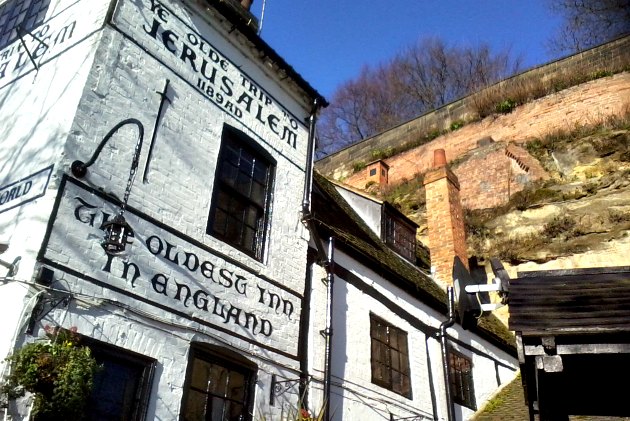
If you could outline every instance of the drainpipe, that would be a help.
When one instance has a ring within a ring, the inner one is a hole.
[[[302,207],[302,211],[305,218],[310,215],[310,202],[312,187],[313,169],[315,150],[315,134],[316,118],[319,107],[319,102],[317,98],[313,102],[313,107],[309,119],[309,131],[307,149],[308,156],[307,157],[306,168],[305,170],[306,174]]]
[[[446,329],[450,327],[455,323],[454,302],[453,286],[447,286],[448,304],[448,319],[446,320],[440,325],[438,335],[441,341],[442,361],[445,382],[446,402],[447,400],[448,421],[455,421],[454,406],[450,386],[450,375],[448,355],[447,338]]]
[[[324,264],[324,268],[329,271],[330,266],[328,257],[314,223],[311,211],[311,200],[315,146],[315,129],[317,113],[320,107],[318,99],[314,99],[312,109],[309,118],[309,131],[307,149],[307,156],[305,172],[305,180],[302,207],[302,221],[307,227],[315,245],[317,253],[317,258],[307,258],[307,274],[305,280],[305,290],[301,316],[301,334],[299,347],[300,351],[300,370],[301,374],[300,393],[302,400],[302,407],[308,408],[308,392],[307,387],[309,378],[308,367],[308,336],[307,332],[309,321],[311,302],[312,276],[309,269],[316,261]],[[325,367],[329,366],[329,356],[330,350],[328,337],[326,337],[326,360]],[[325,390],[330,387],[330,375],[329,370],[325,370]],[[324,395],[325,403],[329,402],[329,391]],[[325,407],[326,414],[323,419],[327,421],[328,406]],[[331,273],[327,272],[327,280],[331,277]]]
[[[325,330],[322,332],[325,339],[325,353],[324,376],[324,405],[323,420],[330,421],[331,375],[331,367],[332,343],[333,330],[332,326],[333,318],[333,296],[334,274],[334,237],[329,238],[327,261],[326,266],[327,276],[326,280],[327,292],[326,315],[326,323]]]

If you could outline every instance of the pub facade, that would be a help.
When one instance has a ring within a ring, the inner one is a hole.
[[[303,195],[310,166],[313,114],[326,101],[257,35],[256,21],[247,8],[236,1],[150,0],[10,0],[0,3],[0,116],[3,148],[0,157],[0,260],[0,303],[4,320],[0,329],[0,355],[10,355],[26,343],[41,340],[52,327],[76,331],[104,369],[98,372],[90,408],[92,419],[279,419],[299,406],[299,395],[274,393],[277,383],[300,376],[300,344],[303,338],[304,284],[309,234],[301,220]],[[28,419],[30,408],[29,398],[9,402],[4,411],[14,419]],[[11,366],[3,361],[2,375],[10,373]]]

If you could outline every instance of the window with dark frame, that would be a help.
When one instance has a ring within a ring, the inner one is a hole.
[[[31,32],[43,22],[51,0],[9,0],[0,6],[0,50],[17,39],[21,31],[25,33]]]
[[[91,396],[88,404],[89,414],[86,419],[90,421],[122,420],[135,421],[145,420],[148,406],[153,375],[156,361],[151,358],[95,340],[84,338],[83,343],[89,346],[95,359],[103,367],[95,375]]]
[[[370,168],[369,175],[369,176],[373,176],[376,175],[377,170],[375,169],[377,168],[372,168],[371,170]]]
[[[258,260],[262,260],[266,229],[268,221],[269,207],[275,164],[270,156],[264,151],[250,138],[243,133],[229,126],[224,127],[212,203],[207,229],[207,233],[237,248]]]
[[[472,364],[472,360],[452,348],[449,348],[449,359],[450,385],[452,397],[454,402],[467,407],[476,411],[476,403],[474,391]]]
[[[370,317],[371,359],[372,383],[373,383],[393,391],[407,398],[411,399],[412,395],[410,377],[409,357],[408,352],[407,333],[402,330],[395,327],[371,313]]]
[[[415,261],[415,249],[416,245],[415,228],[411,225],[392,215],[388,212],[385,212],[385,242],[388,245],[403,257],[410,261]]]
[[[255,378],[255,366],[245,364],[215,353],[194,347],[186,381],[184,402],[182,410],[182,421],[251,421],[253,389]]]

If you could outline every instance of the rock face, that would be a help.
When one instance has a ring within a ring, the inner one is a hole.
[[[584,128],[556,137],[548,136],[546,141],[531,144],[530,149],[552,177],[544,183],[531,186],[514,208],[504,212],[497,210],[493,216],[485,218],[479,226],[470,230],[469,243],[471,254],[497,255],[512,265],[512,273],[517,271],[630,265],[630,120],[626,114],[610,126],[605,123],[588,128]]]

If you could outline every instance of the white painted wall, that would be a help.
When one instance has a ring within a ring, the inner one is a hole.
[[[338,277],[334,280],[333,313],[332,368],[333,381],[331,408],[335,420],[361,419],[366,420],[388,419],[391,412],[397,417],[423,416],[433,420],[433,409],[431,397],[431,380],[436,394],[438,419],[446,419],[447,413],[439,337],[428,335],[412,326],[402,317],[387,306],[385,300],[412,315],[419,321],[437,330],[446,317],[435,311],[341,251],[335,250],[335,264],[347,269],[360,278],[366,286],[375,288],[384,298],[380,300],[372,297]],[[371,383],[370,352],[370,311],[408,333],[412,386],[412,399],[408,399],[386,389]],[[477,406],[481,407],[497,388],[495,361],[500,363],[499,373],[502,384],[511,381],[516,374],[517,364],[515,358],[457,325],[448,329],[449,336],[455,339],[454,346],[464,354],[472,358]],[[321,405],[325,342],[323,337],[317,334],[325,327],[326,291],[324,284],[314,281],[313,286],[313,312],[310,326],[312,341],[309,345],[311,352],[311,370],[316,379],[313,383],[311,403],[316,410]],[[468,419],[474,411],[455,404],[458,421]],[[317,280],[326,276],[322,267],[315,265],[313,279]],[[457,346],[458,341],[464,342],[468,347]]]
[[[38,323],[34,335],[42,335],[42,325],[77,326],[79,333],[157,359],[157,365],[147,419],[178,419],[191,340],[221,345],[240,353],[258,365],[254,411],[258,418],[279,419],[282,412],[297,405],[296,393],[279,396],[274,407],[268,405],[272,373],[282,379],[298,377],[297,348],[308,236],[300,218],[308,134],[304,121],[312,107],[289,80],[282,81],[270,62],[258,63],[259,53],[212,15],[201,18],[195,2],[121,0],[112,10],[112,24],[102,27],[110,2],[93,0],[61,1],[50,7],[56,13],[49,23],[63,27],[75,22],[72,35],[59,49],[43,55],[39,71],[23,69],[0,78],[0,90],[3,148],[0,154],[0,186],[9,185],[53,164],[51,179],[44,196],[0,214],[0,235],[12,244],[1,259],[23,258],[18,280],[31,283],[39,250],[45,264],[54,268],[54,288],[73,292],[71,306],[54,310]],[[271,215],[265,254],[262,263],[205,233],[211,201],[223,124],[235,126],[260,143],[276,162]],[[115,214],[116,203],[101,194],[123,197],[137,138],[135,126],[124,126],[107,143],[84,179],[78,182],[64,181],[74,160],[87,161],[110,129],[126,118],[138,119],[145,129],[138,170],[125,216],[137,234],[128,255],[110,262],[100,246],[102,213]],[[4,323],[0,327],[0,352],[5,356],[12,348],[15,328],[24,303],[38,290],[4,278],[0,284]],[[211,277],[171,261],[157,249],[168,241],[180,255],[190,253],[216,266]],[[227,320],[204,308],[203,299],[176,299],[176,282],[236,310]],[[150,162],[147,158],[162,91],[168,78],[170,101],[162,115]],[[212,90],[198,82],[204,57],[215,63],[217,74]],[[244,326],[242,315],[246,311],[269,323],[265,329]],[[140,277],[133,282],[123,276],[123,263],[137,265]],[[267,293],[277,294],[289,307],[269,307]],[[148,162],[147,180],[142,178]],[[241,314],[240,325],[233,322]]]
[[[382,234],[382,219],[383,207],[382,202],[361,195],[341,186],[335,185],[336,189],[339,193],[352,207],[373,232],[380,238]]]
[[[9,243],[9,248],[0,258],[9,262],[21,256],[19,271],[12,279],[5,278],[6,270],[0,267],[0,307],[3,321],[0,326],[0,367],[4,373],[4,357],[12,351],[17,329],[22,329],[29,314],[22,314],[24,304],[32,306],[35,292],[24,283],[32,280],[37,252],[39,251],[53,204],[61,170],[59,163],[65,141],[71,130],[71,124],[82,93],[82,89],[92,64],[101,26],[104,20],[108,5],[107,1],[92,0],[88,1],[52,0],[48,10],[45,23],[34,31],[35,35],[47,44],[46,48],[27,35],[24,40],[35,59],[38,69],[33,66],[19,40],[0,50],[0,137],[2,144],[0,151],[0,195],[10,193],[11,189],[22,186],[22,194],[27,182],[31,182],[29,191],[24,195],[10,200],[8,196],[2,196],[0,207],[0,240]]]

